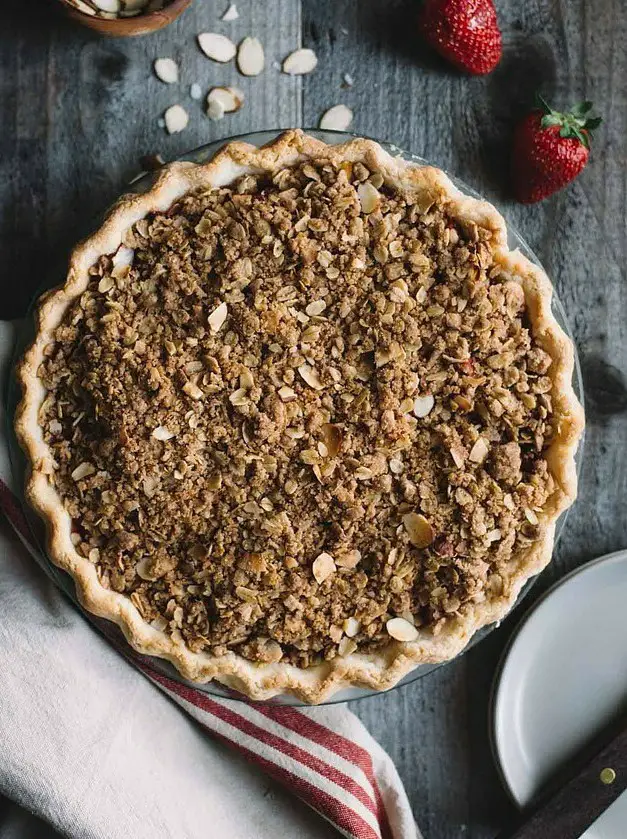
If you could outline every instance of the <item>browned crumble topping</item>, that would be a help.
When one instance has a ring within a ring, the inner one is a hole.
[[[128,595],[146,620],[184,640],[191,650],[222,655],[231,649],[254,661],[286,660],[301,666],[416,636],[415,626],[438,632],[445,620],[507,587],[513,554],[540,536],[537,514],[554,488],[542,454],[551,436],[550,357],[531,338],[521,287],[492,263],[491,231],[449,217],[437,195],[405,195],[386,187],[380,174],[355,165],[316,160],[265,179],[246,175],[231,187],[189,194],[169,210],[138,221],[115,256],[103,256],[91,270],[89,288],[71,305],[38,373],[49,391],[40,419],[58,467],[52,478],[73,520],[76,549],[96,565],[102,585]]]

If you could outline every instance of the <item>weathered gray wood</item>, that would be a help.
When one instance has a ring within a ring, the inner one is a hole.
[[[401,690],[354,704],[354,709],[395,759],[427,839],[489,839],[513,812],[494,769],[488,738],[488,703],[492,678],[502,649],[526,606],[556,578],[591,557],[627,546],[627,518],[623,511],[627,490],[627,222],[625,161],[627,150],[627,5],[618,1],[591,4],[585,0],[496,0],[506,45],[502,65],[488,78],[472,78],[456,73],[426,49],[415,32],[415,2],[386,0],[238,0],[239,21],[219,22],[228,0],[198,0],[171,29],[139,40],[102,40],[62,20],[52,0],[4,0],[0,9],[0,262],[5,276],[0,317],[22,314],[32,293],[96,213],[117,194],[136,171],[141,154],[159,151],[167,159],[209,140],[255,129],[317,124],[321,112],[340,101],[355,109],[354,131],[391,140],[450,170],[495,201],[542,258],[564,303],[582,356],[588,402],[588,427],[580,498],[568,521],[554,561],[525,603],[492,635],[458,661]],[[543,204],[525,208],[512,202],[507,189],[508,149],[513,124],[530,104],[537,87],[557,106],[592,97],[606,120],[595,141],[591,165],[573,186]],[[268,65],[261,78],[246,81],[232,67],[210,63],[195,46],[195,34],[204,30],[222,31],[235,39],[253,33],[265,43]],[[235,83],[244,88],[248,101],[240,113],[212,124],[187,94],[192,81],[207,89],[214,84]],[[302,79],[281,76],[272,65],[301,43],[315,48],[321,61],[316,73]],[[164,108],[178,100],[190,110],[190,126],[184,133],[169,138],[156,123]],[[182,61],[182,84],[178,90],[159,83],[150,72],[153,59],[167,54]],[[342,87],[345,72],[355,78],[352,88]]]

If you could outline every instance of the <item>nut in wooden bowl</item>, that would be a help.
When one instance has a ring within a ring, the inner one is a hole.
[[[145,34],[161,29],[174,21],[194,0],[59,0],[69,16],[79,23],[104,35],[117,36],[133,36]]]

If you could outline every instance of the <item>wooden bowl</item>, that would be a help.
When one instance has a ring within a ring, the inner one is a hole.
[[[67,0],[59,0],[69,17],[73,20],[103,35],[123,37],[142,35],[159,30],[173,22],[194,0],[173,0],[161,10],[126,18],[110,19],[102,18],[81,12]]]

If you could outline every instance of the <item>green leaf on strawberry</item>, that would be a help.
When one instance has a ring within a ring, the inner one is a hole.
[[[516,129],[512,157],[512,175],[516,197],[523,203],[533,203],[547,197],[563,187],[577,176],[587,164],[590,151],[590,133],[602,123],[602,118],[588,116],[593,107],[589,99],[578,103],[568,112],[563,113],[555,110],[538,93],[536,97],[537,109],[528,114]]]

